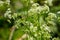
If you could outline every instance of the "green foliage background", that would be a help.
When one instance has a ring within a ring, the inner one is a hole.
[[[12,29],[12,28],[14,25],[15,29],[13,33],[12,39],[10,40],[19,40],[17,39],[21,38],[21,36],[25,34],[25,33],[29,36],[23,40],[60,40],[60,1],[58,0],[51,0],[53,1],[45,0],[0,0],[0,40],[9,40],[9,39],[11,32],[11,30],[12,32],[14,28]],[[53,5],[50,5],[51,4]]]

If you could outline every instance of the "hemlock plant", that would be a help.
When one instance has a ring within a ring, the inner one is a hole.
[[[0,5],[1,3],[0,8],[1,9],[0,12],[1,16],[0,17],[0,24],[4,24],[0,26],[2,26],[0,29],[1,30],[8,29],[6,30],[7,32],[6,36],[5,34],[4,33],[6,32],[2,31],[4,32],[1,31],[0,33],[1,37],[0,40],[5,40],[3,39],[8,40],[19,40],[20,38],[22,39],[20,40],[24,39],[22,40],[60,40],[59,29],[58,30],[60,23],[60,15],[59,17],[60,14],[58,13],[52,13],[50,10],[49,6],[46,4],[43,5],[43,6],[38,3],[37,0],[14,0],[16,1],[12,0],[7,0],[3,1],[0,1],[1,2]],[[22,38],[21,37],[23,36],[21,35],[23,35],[26,34],[24,38]],[[21,2],[21,8],[19,5]],[[11,5],[16,4],[13,6]],[[17,3],[18,5],[16,8]],[[5,36],[4,38],[4,34]],[[4,23],[1,23],[2,22]]]

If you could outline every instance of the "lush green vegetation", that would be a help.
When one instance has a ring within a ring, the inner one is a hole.
[[[49,0],[51,1],[47,0],[0,0],[0,40],[60,40],[60,1],[58,0]]]

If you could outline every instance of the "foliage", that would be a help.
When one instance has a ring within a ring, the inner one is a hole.
[[[0,33],[1,37],[0,40],[8,40],[9,39],[10,31],[13,29],[10,29],[14,26],[16,28],[13,34],[12,40],[16,40],[20,38],[22,35],[26,33],[28,36],[28,37],[24,39],[26,40],[59,40],[60,38],[59,31],[60,33],[59,27],[60,29],[60,12],[58,11],[56,11],[57,9],[54,11],[52,11],[56,8],[51,7],[51,8],[50,10],[50,6],[44,3],[44,5],[41,5],[37,2],[39,1],[41,4],[42,0],[41,1],[41,3],[39,0],[14,0],[16,1],[12,0],[6,0],[4,1],[0,1],[0,16],[1,14],[0,19],[0,27],[1,25],[0,30],[1,32]],[[6,36],[4,33],[6,32]],[[48,0],[44,0],[46,1]],[[5,31],[3,31],[4,29]],[[55,13],[52,13],[53,12]]]

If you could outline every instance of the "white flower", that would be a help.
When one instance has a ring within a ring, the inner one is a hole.
[[[38,3],[34,3],[33,5],[32,3],[32,8],[35,8],[39,6],[39,4]]]
[[[11,19],[11,15],[7,15],[9,16],[7,17]]]
[[[46,0],[45,3],[48,3]]]
[[[58,11],[57,14],[60,14],[60,11]]]
[[[37,33],[35,33],[34,36],[37,37]]]
[[[34,27],[33,30],[33,32],[36,32],[37,31],[37,27]]]
[[[1,1],[0,0],[0,4],[3,4],[5,2]]]
[[[34,29],[33,28],[33,24],[31,22],[30,24],[30,30]]]
[[[49,32],[51,32],[49,27],[47,26],[44,28]]]
[[[31,3],[35,3],[31,0],[30,2]]]
[[[52,18],[57,18],[56,14],[52,13],[47,14]]]
[[[9,7],[8,10],[11,10]]]

